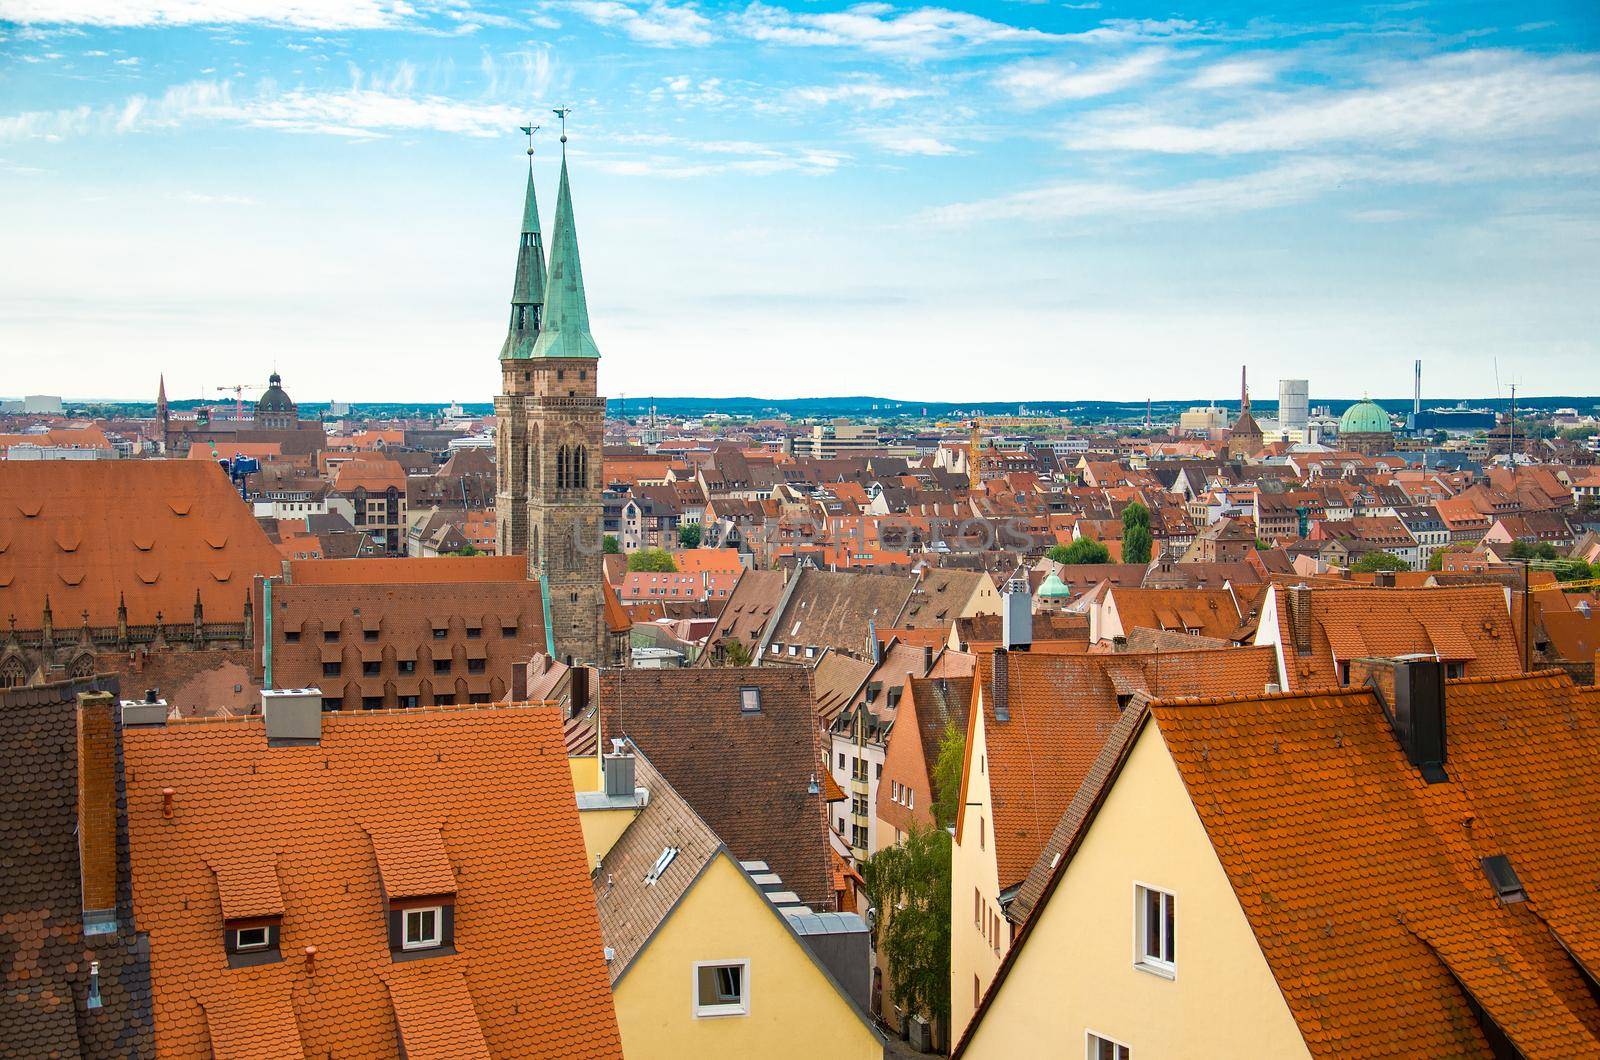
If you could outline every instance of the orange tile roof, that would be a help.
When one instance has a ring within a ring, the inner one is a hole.
[[[15,445],[33,445],[43,447],[56,447],[109,450],[112,446],[103,431],[97,425],[79,428],[52,428],[44,432],[29,434],[0,434],[0,451]]]
[[[441,556],[423,558],[403,557],[292,561],[289,566],[289,578],[294,584],[319,585],[387,583],[426,584],[512,581],[527,580],[526,558],[521,556]]]
[[[1121,714],[1120,702],[1139,692],[1172,695],[1256,692],[1276,679],[1276,662],[1270,647],[1252,647],[1176,652],[1081,655],[987,652],[978,656],[974,693],[982,697],[988,780],[991,788],[994,845],[1001,889],[1023,881]],[[996,660],[1006,659],[1009,721],[997,721],[993,694]],[[969,742],[976,717],[969,721]]]
[[[491,1056],[466,979],[455,969],[429,967],[426,961],[399,967],[387,982],[406,1060],[490,1060]]]
[[[406,486],[406,475],[403,467],[396,461],[385,459],[349,460],[340,464],[334,478],[334,489],[339,492],[352,492],[358,488],[364,488],[368,493],[381,492],[393,487],[403,492]]]
[[[1199,635],[1227,640],[1239,624],[1240,616],[1233,594],[1228,589],[1154,589],[1113,587],[1109,595],[1125,633],[1135,628],[1188,631],[1198,629]]]
[[[588,872],[558,712],[551,707],[513,706],[323,714],[320,746],[267,747],[261,717],[179,722],[125,733],[128,819],[137,920],[149,932],[157,1044],[162,1056],[208,1056],[217,1032],[209,1014],[237,1008],[246,1026],[279,1021],[288,998],[305,1055],[396,1056],[401,1030],[410,1056],[446,1054],[406,1031],[408,1004],[436,1009],[453,1034],[463,1033],[459,1012],[465,995],[492,1055],[620,1056],[596,909],[588,900]],[[456,876],[455,953],[396,963],[389,950],[374,834],[421,825],[436,829]],[[273,851],[283,900],[280,961],[229,970],[223,950],[221,912],[208,863]],[[172,817],[162,816],[162,791],[172,789]],[[240,1045],[234,1055],[279,1055]]]
[[[215,874],[222,916],[225,921],[281,916],[285,910],[274,860],[269,857],[247,855],[242,857],[220,859],[211,866]]]
[[[456,894],[457,882],[438,827],[405,823],[385,823],[369,830],[385,896],[391,899],[429,897]]]
[[[208,622],[241,622],[254,575],[275,573],[282,563],[278,552],[218,466],[204,462],[151,460],[147,461],[7,461],[0,465],[0,616],[15,615],[21,628],[37,628],[48,596],[58,633],[81,625],[84,610],[93,626],[116,626],[119,599],[125,598],[130,625],[153,624],[158,611],[166,624],[191,621],[197,590]]]
[[[1351,585],[1327,587],[1320,581],[1309,593],[1312,620],[1311,653],[1301,655],[1295,648],[1290,606],[1291,589],[1281,584],[1273,585],[1288,690],[1335,687],[1341,683],[1337,665],[1362,656],[1396,656],[1420,652],[1437,655],[1443,660],[1465,663],[1465,676],[1511,675],[1522,670],[1520,649],[1503,588],[1492,585],[1421,588],[1382,588]]]
[[[305,1052],[300,1036],[290,990],[283,987],[267,988],[258,996],[217,1001],[205,1009],[204,1020],[208,1028],[213,1057],[217,1060],[304,1060]]]
[[[1494,1056],[1473,1009],[1481,1007],[1523,1056],[1600,1056],[1600,1007],[1577,964],[1600,968],[1600,909],[1593,901],[1600,849],[1593,841],[1600,798],[1600,691],[1575,688],[1563,674],[1448,682],[1446,783],[1428,784],[1406,758],[1371,689],[1214,701],[1154,703],[1149,707],[1308,1047],[1315,1056]],[[1527,893],[1527,902],[1500,903],[1480,862],[1493,855],[1508,856]]]

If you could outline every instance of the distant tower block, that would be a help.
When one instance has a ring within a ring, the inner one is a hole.
[[[1279,408],[1278,417],[1281,430],[1305,430],[1309,417],[1308,392],[1308,381],[1303,379],[1281,379],[1279,385]]]

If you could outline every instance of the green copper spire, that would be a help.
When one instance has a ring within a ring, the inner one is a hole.
[[[509,331],[500,353],[500,359],[522,359],[531,357],[540,330],[546,280],[543,249],[532,169],[532,133],[536,126],[523,129],[528,133],[530,163],[525,198],[524,214],[519,241]]]
[[[549,273],[544,299],[545,307],[541,330],[532,352],[532,357],[575,358],[598,358],[600,354],[591,333],[573,218],[564,145],[556,211],[553,226]]]

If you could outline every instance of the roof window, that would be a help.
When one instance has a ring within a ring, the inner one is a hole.
[[[679,848],[670,846],[665,848],[645,877],[644,882],[648,885],[654,885],[679,853]]]
[[[1501,901],[1508,904],[1524,901],[1527,897],[1523,885],[1506,855],[1495,855],[1482,859],[1481,865]]]
[[[761,713],[762,709],[759,687],[745,686],[740,689],[740,699],[741,713],[746,714]]]

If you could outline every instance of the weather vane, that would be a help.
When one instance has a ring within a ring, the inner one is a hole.
[[[561,132],[560,141],[563,145],[567,142],[566,125],[566,118],[572,112],[572,108],[566,104],[553,109],[553,113],[558,116],[561,122]]]
[[[527,155],[532,158],[534,154],[534,134],[542,127],[538,125],[530,125],[519,128],[528,138]]]

